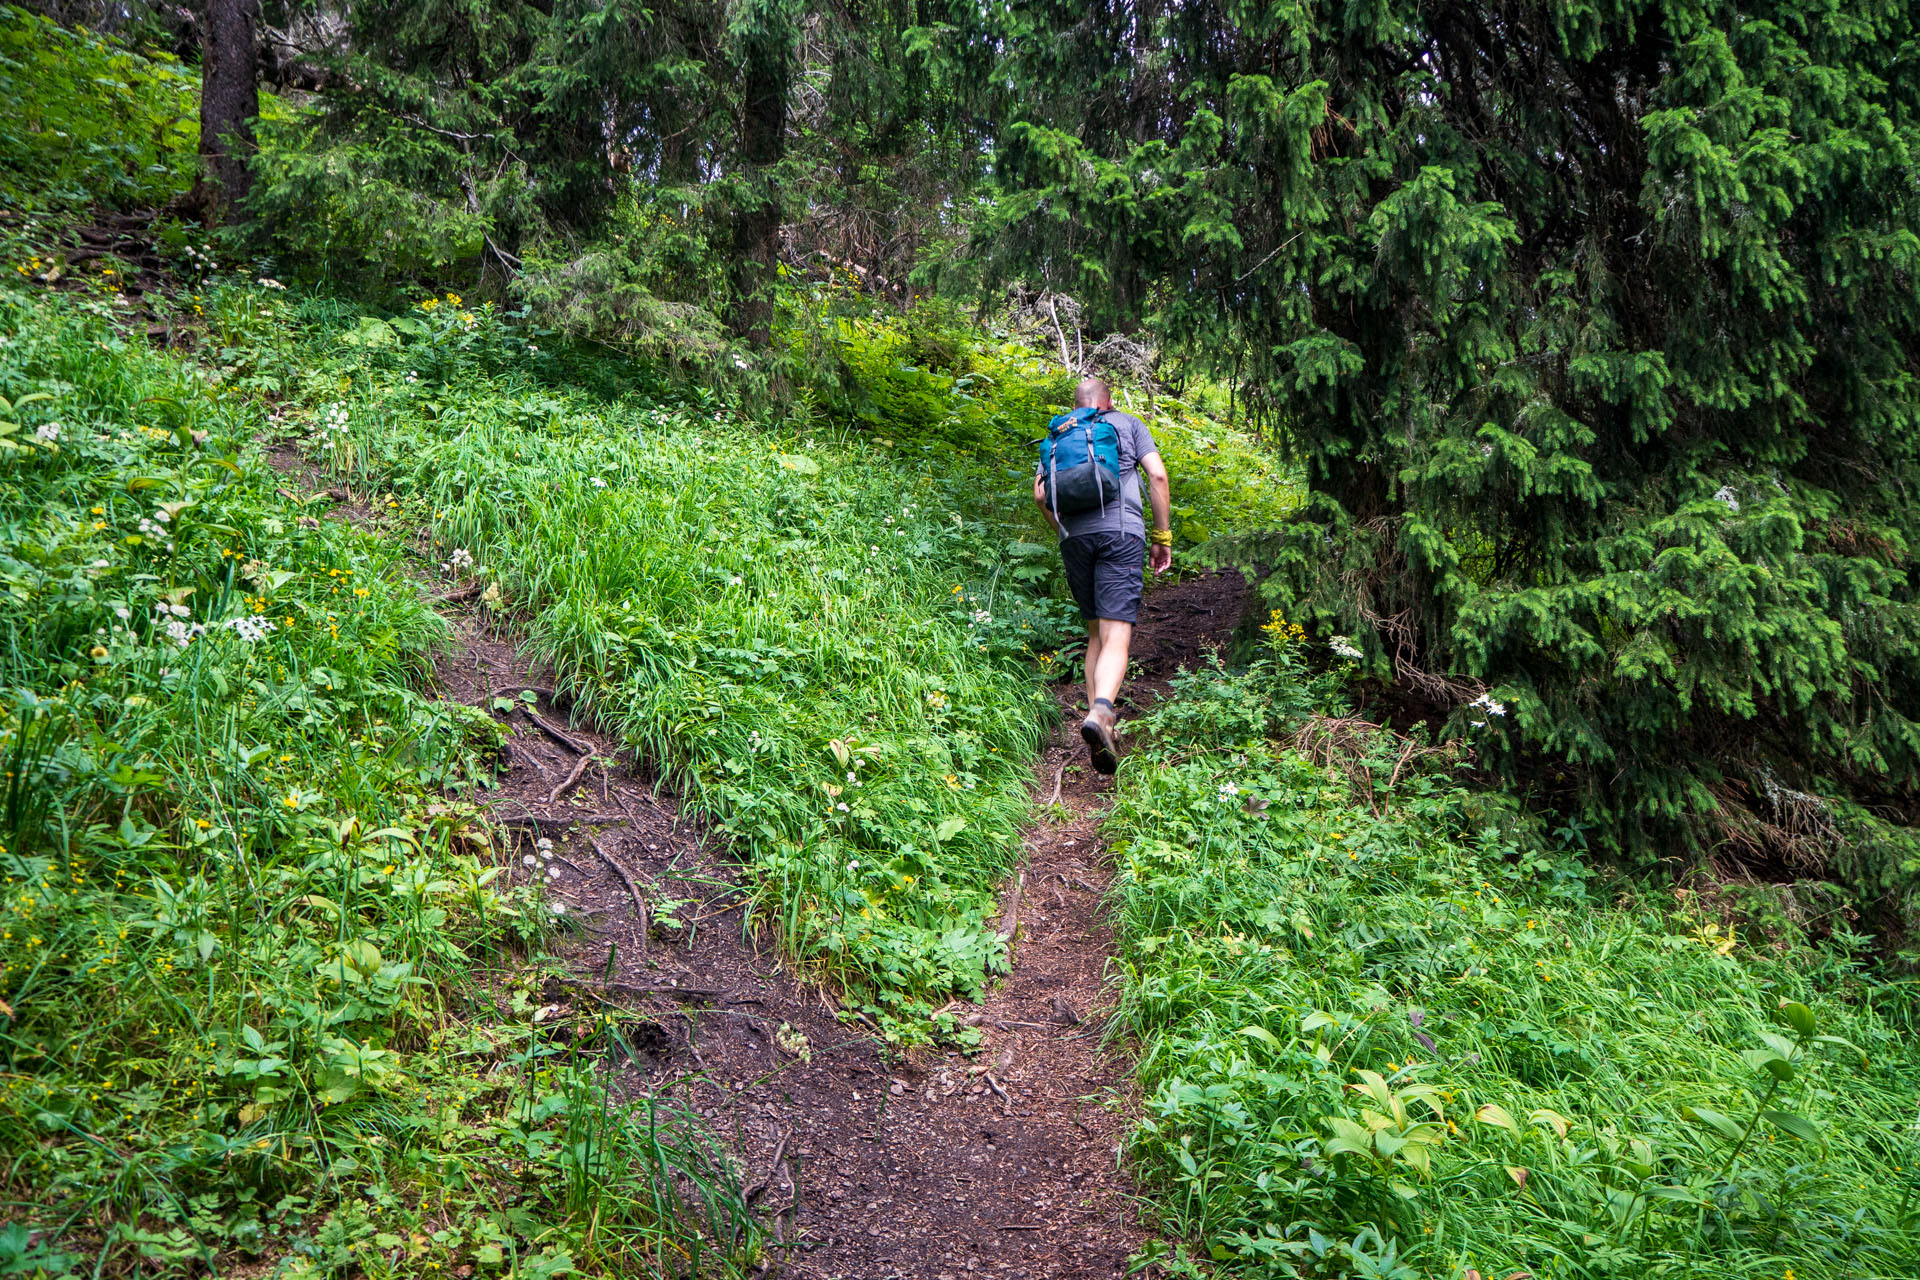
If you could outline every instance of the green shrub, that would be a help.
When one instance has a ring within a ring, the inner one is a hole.
[[[1179,682],[1176,699],[1147,719],[1108,826],[1118,867],[1115,906],[1125,976],[1119,1025],[1138,1037],[1146,1115],[1129,1148],[1169,1227],[1232,1275],[1462,1276],[1466,1270],[1564,1277],[1736,1274],[1842,1277],[1910,1275],[1920,1254],[1912,1100],[1920,1086],[1914,1002],[1904,986],[1880,985],[1844,954],[1730,934],[1687,894],[1663,903],[1618,884],[1603,888],[1576,862],[1528,837],[1509,800],[1470,795],[1399,741],[1308,714],[1332,686],[1309,687],[1294,634],[1276,622],[1266,657],[1246,674],[1207,669]]]
[[[190,186],[197,170],[198,76],[172,59],[135,52],[86,31],[67,28],[11,5],[0,9],[0,203],[25,211],[85,207],[97,202],[111,206],[159,205]]]

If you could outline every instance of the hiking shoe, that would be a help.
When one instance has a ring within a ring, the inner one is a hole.
[[[1117,771],[1117,760],[1113,732],[1114,714],[1110,704],[1103,699],[1098,700],[1080,727],[1080,733],[1089,750],[1091,762],[1095,770],[1109,776]]]

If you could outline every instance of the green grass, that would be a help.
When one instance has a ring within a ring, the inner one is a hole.
[[[33,297],[0,286],[0,395],[8,402],[0,467],[0,745],[6,768],[0,815],[0,1122],[0,1272],[99,1273],[278,1257],[288,1274],[417,1273],[469,1264],[531,1276],[582,1267],[628,1272],[727,1271],[755,1250],[734,1171],[687,1118],[664,1103],[610,1111],[599,1065],[619,1061],[622,1026],[582,1015],[557,1028],[533,1022],[549,910],[536,892],[501,882],[494,847],[472,805],[447,796],[489,776],[497,731],[486,716],[420,693],[447,630],[401,573],[395,547],[332,522],[305,520],[250,444],[265,418],[254,396],[225,389],[214,371],[128,343],[109,324],[110,303]]]
[[[1007,954],[993,930],[996,886],[1017,856],[1033,750],[1048,701],[1033,675],[1073,633],[1063,606],[1039,593],[1055,574],[1050,547],[1032,541],[1034,521],[997,465],[901,438],[884,445],[746,420],[717,403],[664,407],[643,397],[588,394],[564,380],[562,365],[491,311],[468,312],[445,300],[389,322],[315,315],[306,411],[290,426],[320,462],[381,493],[395,516],[428,528],[438,555],[470,561],[587,714],[664,772],[686,807],[726,830],[788,961],[847,992],[854,1010],[892,1039],[914,1042],[959,1031],[950,1014],[928,1021],[931,1005],[978,992]],[[344,406],[344,433],[319,427]]]
[[[1402,744],[1381,739],[1361,752],[1371,783],[1302,756],[1285,737],[1331,689],[1307,680],[1296,641],[1280,635],[1251,673],[1199,672],[1145,725],[1108,826],[1119,868],[1113,901],[1125,977],[1120,1027],[1139,1039],[1146,1114],[1129,1151],[1168,1228],[1226,1275],[1497,1277],[1523,1270],[1540,1277],[1700,1276],[1897,1277],[1920,1272],[1914,1107],[1920,1080],[1912,986],[1875,980],[1866,957],[1790,938],[1729,937],[1693,897],[1599,882],[1570,855],[1543,853],[1504,804],[1459,788],[1443,769],[1408,764],[1390,787]]]

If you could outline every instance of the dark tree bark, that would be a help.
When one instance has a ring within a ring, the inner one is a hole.
[[[246,196],[252,178],[248,165],[254,149],[253,130],[259,107],[256,74],[256,42],[260,12],[259,0],[207,0],[206,23],[202,49],[202,85],[200,153],[205,169],[197,200],[211,221],[220,219]]]
[[[773,307],[772,288],[783,209],[774,169],[785,153],[788,99],[794,59],[794,32],[780,0],[772,0],[742,43],[744,81],[738,157],[742,178],[734,219],[730,269],[732,306],[729,324],[735,334],[761,346],[769,342]]]

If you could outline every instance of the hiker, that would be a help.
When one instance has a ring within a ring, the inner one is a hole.
[[[1171,567],[1169,475],[1147,426],[1137,418],[1114,410],[1108,383],[1090,376],[1077,384],[1074,410],[1053,419],[1042,442],[1033,496],[1058,535],[1066,577],[1088,631],[1085,665],[1088,713],[1080,729],[1095,769],[1105,775],[1116,771],[1114,702],[1127,669],[1129,647],[1142,596],[1144,558],[1157,575]],[[1140,472],[1147,476],[1153,522],[1150,534],[1143,516]]]

